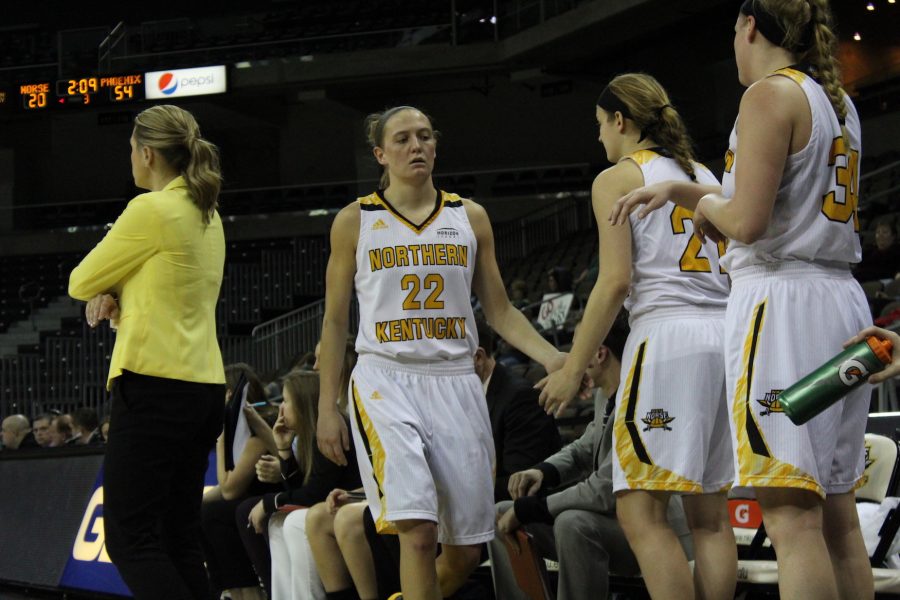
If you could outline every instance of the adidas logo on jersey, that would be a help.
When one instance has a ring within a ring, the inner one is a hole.
[[[380,218],[376,220],[371,229],[374,230],[387,229],[388,225]]]
[[[380,400],[384,398],[383,397],[377,390],[375,391],[374,391],[370,397],[370,399],[376,400]]]

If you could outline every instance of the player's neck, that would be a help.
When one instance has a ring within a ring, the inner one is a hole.
[[[630,142],[623,143],[622,153],[623,157],[627,157],[637,151],[654,148],[660,146],[655,141],[648,139],[644,139],[640,141],[635,140]]]
[[[771,47],[760,52],[758,58],[754,61],[751,76],[754,82],[763,79],[778,70],[793,65],[797,63],[797,58],[785,49],[778,47]]]
[[[384,191],[384,195],[393,206],[399,210],[420,208],[424,205],[433,206],[437,192],[430,177],[428,179],[420,184],[414,184],[402,181],[392,181]]]

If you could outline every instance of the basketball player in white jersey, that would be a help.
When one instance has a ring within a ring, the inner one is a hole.
[[[359,463],[369,505],[379,531],[397,531],[400,540],[402,597],[408,600],[441,599],[435,563],[436,543],[442,542],[441,581],[467,576],[480,560],[480,544],[493,537],[493,443],[482,383],[475,373],[473,359],[478,341],[469,297],[474,289],[487,319],[500,336],[552,371],[565,359],[533,329],[526,317],[509,303],[495,259],[492,230],[485,210],[475,203],[434,188],[432,178],[437,140],[430,119],[416,108],[400,106],[369,117],[368,134],[376,158],[384,169],[382,189],[351,204],[338,213],[332,228],[320,362],[322,381],[317,437],[320,450],[334,462],[343,463],[348,434],[335,404],[339,391],[341,355],[347,332],[351,296],[355,289],[360,305],[360,325],[356,348],[360,356],[350,384],[353,433],[359,451]]]
[[[606,218],[615,199],[643,185],[675,178],[715,186],[719,181],[702,165],[694,161],[686,128],[661,85],[648,74],[624,74],[614,78],[599,97],[596,110],[601,142],[613,166],[597,176],[591,192],[599,230],[600,271],[572,350],[563,369],[549,376],[541,397],[546,408],[553,410],[569,401],[577,390],[578,376],[587,366],[592,350],[601,343],[624,301],[632,328],[623,354],[621,384],[616,401],[613,473],[618,517],[640,566],[652,598],[734,598],[737,562],[736,547],[728,516],[726,493],[733,479],[723,352],[723,331],[729,283],[717,260],[724,247],[712,242],[702,243],[693,233],[690,211],[671,203],[645,220],[633,219],[627,227],[613,227]],[[666,514],[671,494],[680,494],[694,538],[696,565],[694,577]]]
[[[857,209],[860,138],[860,121],[851,101],[841,88],[834,56],[836,44],[827,0],[747,0],[742,6],[735,27],[734,49],[741,83],[747,85],[726,156],[726,170],[721,191],[674,183],[648,188],[621,199],[610,219],[621,221],[636,204],[646,204],[640,215],[656,207],[664,195],[694,209],[694,223],[701,234],[732,239],[723,263],[734,281],[726,318],[726,359],[736,452],[737,486],[753,488],[762,508],[767,532],[777,552],[781,597],[818,599],[874,597],[872,576],[855,509],[853,490],[864,470],[864,434],[870,390],[866,385],[801,427],[794,426],[780,410],[778,394],[840,350],[843,341],[871,323],[863,291],[850,274],[849,264],[860,261]]]

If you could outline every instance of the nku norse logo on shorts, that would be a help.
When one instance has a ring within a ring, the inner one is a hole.
[[[672,431],[672,428],[667,425],[676,419],[674,417],[670,417],[667,411],[663,409],[651,409],[644,418],[640,419],[646,426],[642,431],[648,431],[652,429],[662,429],[666,431]]]
[[[761,417],[774,413],[783,413],[783,409],[780,403],[779,399],[782,389],[773,389],[766,393],[763,399],[757,399],[757,402],[762,405],[766,409],[760,412]]]
[[[839,369],[839,377],[842,383],[847,386],[853,386],[860,380],[868,376],[869,372],[865,365],[856,359],[849,359],[842,363]]]

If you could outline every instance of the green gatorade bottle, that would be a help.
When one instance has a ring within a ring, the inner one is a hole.
[[[865,383],[870,375],[884,369],[891,361],[892,343],[870,336],[864,341],[853,345],[831,359],[811,373],[780,393],[778,400],[785,414],[797,425],[805,423],[829,407],[855,388]]]

